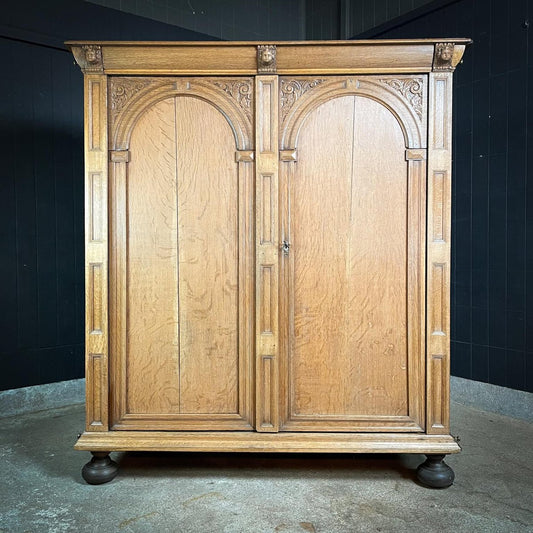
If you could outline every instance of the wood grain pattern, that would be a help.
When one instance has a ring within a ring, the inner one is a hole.
[[[100,45],[102,49],[103,68],[107,74],[164,75],[180,74],[191,75],[241,75],[261,73],[257,57],[257,45],[276,45],[277,73],[282,75],[297,74],[403,73],[429,72],[433,69],[434,45],[442,40],[434,39],[408,40],[343,41],[271,42],[130,42],[98,42],[70,41],[65,44],[70,47],[82,69],[86,67],[81,50],[84,45]],[[458,38],[447,41],[456,44],[451,65],[453,70],[461,59],[464,47],[471,40]]]
[[[177,163],[178,189],[179,257],[181,381],[180,413],[238,413],[238,247],[239,243],[237,166],[234,160],[235,145],[228,122],[213,106],[198,99],[176,98]]]
[[[102,102],[102,78],[98,76],[98,78],[90,80],[88,84],[89,112],[88,130],[89,150],[92,151],[102,151],[102,126],[106,127],[104,122],[102,125],[102,114],[105,114],[105,100]]]
[[[103,367],[103,354],[88,353],[88,365],[90,370],[87,375],[87,388],[91,401],[87,404],[88,421],[91,429],[102,428],[105,422],[106,405],[107,401],[103,393],[104,390],[101,385],[105,370]]]
[[[429,334],[427,340],[427,422],[426,429],[428,433],[446,434],[449,429],[450,317],[450,265],[451,203],[451,157],[452,73],[439,72],[430,75],[429,83],[428,160],[427,271],[427,330]]]
[[[432,412],[429,414],[432,420],[431,431],[445,430],[445,423],[447,415],[446,405],[444,402],[444,396],[446,393],[447,386],[445,382],[447,381],[446,374],[446,364],[444,355],[431,355],[429,371],[431,375],[431,397],[430,402],[432,406]]]
[[[221,432],[131,432],[84,433],[74,447],[79,450],[95,451],[99,450],[110,451],[187,451],[218,452],[295,453],[301,452],[308,453],[409,453],[448,454],[460,452],[460,447],[450,435],[442,435],[374,433],[299,433]]]
[[[103,238],[104,214],[105,207],[103,191],[102,172],[91,172],[89,175],[89,197],[88,201],[90,208],[88,215],[89,219],[90,232],[88,238],[91,242],[102,242]]]
[[[170,97],[157,103],[140,116],[132,133],[128,156],[113,151],[114,168],[112,197],[114,211],[111,226],[116,254],[113,258],[112,273],[117,284],[112,299],[114,342],[118,355],[112,367],[113,427],[117,429],[158,428],[202,429],[210,428],[239,429],[248,427],[251,412],[250,359],[251,354],[250,335],[252,324],[248,310],[251,289],[252,189],[251,156],[236,161],[235,138],[226,117],[212,105],[198,98]],[[127,198],[124,165],[128,161]],[[127,316],[122,316],[123,308],[128,309]]]
[[[299,77],[281,78],[281,87],[284,92],[281,99],[282,109],[280,113],[282,127],[281,132],[281,150],[289,150],[297,146],[300,128],[309,114],[317,107],[335,98],[353,95],[374,99],[389,109],[396,117],[404,135],[406,149],[420,149],[426,147],[427,101],[427,76],[360,76],[354,77],[333,76],[329,77],[311,78]]]
[[[132,135],[130,150],[132,155],[128,171],[127,208],[127,305],[128,313],[127,336],[127,399],[128,413],[157,413],[180,412],[179,372],[180,358],[178,302],[178,250],[176,167],[176,140],[175,103],[173,99],[161,101],[141,117]]]
[[[366,98],[347,96],[329,101],[307,116],[299,134],[298,161],[290,189],[290,231],[293,248],[291,266],[285,271],[294,286],[287,291],[293,339],[289,343],[289,377],[287,387],[291,392],[285,427],[295,430],[300,424],[309,430],[309,420],[315,420],[315,428],[332,430],[340,424],[347,427],[361,417],[372,415],[376,417],[397,416],[397,420],[381,421],[381,425],[419,427],[408,415],[420,419],[421,394],[418,389],[412,391],[413,409],[408,408],[408,331],[415,339],[413,347],[413,384],[420,375],[422,366],[420,361],[421,321],[407,322],[407,306],[420,311],[421,294],[416,288],[409,305],[407,299],[408,272],[414,272],[410,283],[417,287],[424,270],[419,253],[423,231],[417,231],[424,200],[423,176],[408,190],[404,138],[395,117],[384,107]],[[408,232],[407,208],[415,209],[412,232]],[[380,130],[368,135],[366,125],[381,124]],[[407,240],[413,243],[407,257]],[[378,152],[380,146],[387,146],[387,152]]]
[[[86,384],[86,429],[93,431],[106,431],[108,427],[108,305],[108,265],[107,212],[108,172],[107,150],[107,80],[105,75],[95,74],[87,74],[84,81],[85,101],[89,103],[85,110],[85,213],[85,288]]]
[[[417,150],[418,154],[415,158],[408,160],[408,194],[407,217],[408,234],[407,245],[408,262],[407,283],[407,339],[408,359],[407,363],[408,375],[408,407],[409,415],[423,429],[425,428],[426,390],[425,374],[426,328],[426,216],[427,209],[426,200],[426,157],[425,150]]]
[[[433,174],[433,205],[431,205],[433,217],[433,233],[432,237],[434,242],[446,242],[449,237],[444,233],[448,225],[446,219],[446,210],[448,203],[446,195],[450,187],[447,184],[447,173],[444,171],[435,171]]]
[[[89,266],[88,293],[89,297],[87,302],[89,327],[90,335],[101,335],[103,326],[103,313],[104,303],[102,299],[104,274],[103,269],[103,265],[100,263],[90,263]]]
[[[273,432],[279,429],[278,403],[279,379],[279,337],[278,304],[279,256],[280,239],[277,225],[278,215],[278,172],[279,168],[278,139],[278,120],[276,111],[278,107],[278,77],[270,75],[256,76],[256,177],[256,340],[256,373],[255,377],[256,393],[255,419],[257,431]]]
[[[384,452],[453,453],[460,449],[449,435],[449,331],[452,74],[469,40],[445,39],[454,45],[453,59],[440,71],[433,58],[437,39],[402,41],[275,43],[278,73],[291,76],[257,75],[257,43],[69,43],[85,73],[87,430],[77,444],[78,449],[101,450]],[[95,48],[101,56],[96,71],[83,52]]]

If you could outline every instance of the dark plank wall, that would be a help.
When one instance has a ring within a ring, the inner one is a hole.
[[[3,70],[0,79],[0,251],[0,301],[2,305],[0,316],[0,390],[83,377],[84,372],[83,205],[83,81],[81,72],[62,43],[66,39],[85,39],[208,40],[208,36],[81,1],[54,0],[49,2],[21,1],[3,7],[3,23],[0,27],[0,55],[3,59]]]
[[[457,376],[533,392],[533,178],[533,27],[533,2],[529,0],[460,0],[392,28],[376,29],[365,37],[396,38],[456,36],[472,37],[474,41],[465,54],[463,64],[455,71],[454,152],[452,276],[452,373]]]

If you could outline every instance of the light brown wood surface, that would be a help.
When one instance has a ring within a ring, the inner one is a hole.
[[[163,451],[218,452],[299,453],[423,453],[444,454],[459,453],[460,447],[450,435],[429,435],[414,433],[409,434],[379,433],[290,433],[286,432],[274,433],[248,432],[142,432],[135,431],[122,432],[84,432],[74,447],[79,450],[98,451]]]
[[[428,72],[432,69],[435,44],[443,39],[400,40],[346,41],[315,41],[293,42],[287,41],[255,42],[98,42],[70,41],[66,43],[73,51],[76,57],[80,58],[80,49],[87,44],[96,44],[103,47],[102,58],[102,68],[105,73],[111,75],[133,74],[138,75],[252,75],[257,73],[257,45],[275,45],[277,49],[277,72],[284,75],[291,74],[295,75],[320,73],[324,74]],[[466,44],[470,43],[470,39],[454,38],[443,42],[455,43],[455,53],[453,59],[453,68],[460,60]]]
[[[159,102],[148,109],[137,122],[131,136],[127,192],[127,258],[127,316],[125,358],[125,413],[116,426],[180,427],[198,423],[206,416],[210,425],[221,414],[223,423],[240,418],[239,356],[250,358],[250,353],[239,353],[239,321],[246,318],[239,316],[239,179],[235,153],[235,140],[227,120],[214,106],[198,98],[174,97]]]
[[[76,448],[94,450],[309,451],[454,453],[460,449],[449,435],[449,284],[450,269],[452,73],[469,39],[281,43],[69,43],[86,77],[86,165],[87,427]],[[275,46],[275,61],[266,72],[257,45]]]
[[[290,186],[290,237],[292,250],[287,291],[291,327],[289,343],[288,382],[290,391],[287,426],[332,430],[339,424],[349,428],[349,420],[362,415],[368,423],[371,416],[406,417],[408,413],[407,348],[407,274],[409,266],[407,251],[408,229],[407,222],[407,169],[403,134],[395,117],[382,105],[368,98],[345,96],[324,103],[306,117],[298,138],[298,159]]]

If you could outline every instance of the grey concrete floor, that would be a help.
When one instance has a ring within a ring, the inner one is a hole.
[[[533,532],[533,425],[452,403],[452,433],[460,435],[463,452],[447,459],[456,472],[456,482],[451,488],[443,490],[426,489],[414,482],[414,470],[424,457],[417,455],[344,455],[190,454],[113,454],[121,466],[118,478],[106,485],[90,486],[83,482],[79,470],[91,455],[71,449],[77,434],[83,426],[83,407],[79,405],[0,420],[0,532],[190,532],[301,533],[439,531],[470,532]]]

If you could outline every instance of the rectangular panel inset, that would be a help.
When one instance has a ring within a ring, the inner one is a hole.
[[[297,160],[297,151],[295,147],[294,149],[284,150],[280,150],[280,160],[284,162],[296,162]]]
[[[130,158],[130,154],[129,150],[112,150],[114,151],[110,151],[110,160],[115,163],[125,163],[129,162]]]
[[[235,161],[238,162],[253,162],[255,157],[254,151],[252,150],[237,150],[235,153]]]
[[[433,130],[433,148],[438,149],[447,149],[447,127],[448,119],[447,104],[448,100],[447,95],[447,78],[436,78],[434,85],[434,99],[433,104],[435,112],[435,116]]]
[[[89,219],[90,234],[89,238],[91,242],[103,242],[103,186],[102,173],[98,172],[94,172],[89,174],[90,188],[89,195],[90,193],[89,204],[90,208]]]
[[[446,229],[446,217],[447,195],[447,173],[444,171],[434,171],[433,176],[433,203],[432,207],[433,221],[433,242],[444,242],[447,240]]]
[[[415,161],[425,160],[426,158],[426,150],[424,149],[406,149],[405,155],[405,159],[408,161],[412,160]]]
[[[103,265],[100,263],[91,263],[89,266],[89,277],[88,284],[87,305],[89,310],[88,317],[90,321],[89,333],[92,335],[101,335],[103,322],[102,317],[102,309],[103,269]]]
[[[271,103],[272,97],[271,93],[272,91],[272,87],[270,83],[266,82],[261,84],[262,87],[261,102],[263,112],[262,115],[262,130],[260,152],[272,152],[272,145],[271,141],[272,133],[271,122],[272,108]]]
[[[263,265],[261,268],[261,283],[262,291],[261,314],[261,334],[272,334],[273,329],[272,326],[272,308],[273,298],[272,289],[273,265]]]
[[[89,107],[88,128],[89,150],[93,151],[97,151],[101,150],[101,128],[100,119],[101,111],[100,107],[101,89],[101,83],[93,80],[89,85]]]
[[[444,376],[444,355],[432,355],[431,360],[431,398],[432,412],[431,427],[444,427],[443,420],[443,396],[444,386],[443,382]]]
[[[102,372],[103,354],[89,354],[89,361],[88,378],[90,390],[89,398],[92,398],[92,403],[89,403],[88,408],[88,423],[92,426],[99,426],[103,425],[102,418]]]
[[[270,174],[263,174],[261,177],[261,214],[262,212],[261,220],[261,235],[260,244],[269,244],[272,242],[273,228],[273,191],[272,184],[273,176]]]
[[[432,300],[431,313],[431,321],[430,328],[433,335],[446,335],[445,328],[445,321],[446,311],[444,308],[445,300],[444,296],[446,273],[446,265],[443,263],[433,263],[431,275],[431,296]]]
[[[263,394],[261,424],[260,422],[261,427],[273,427],[273,414],[275,410],[275,406],[272,404],[277,400],[272,393],[272,388],[275,381],[273,373],[274,371],[273,356],[262,356],[262,375],[263,379],[262,388]]]

